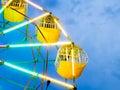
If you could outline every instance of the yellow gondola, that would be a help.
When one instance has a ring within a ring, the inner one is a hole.
[[[49,15],[41,19],[39,25],[39,29],[37,29],[37,40],[44,43],[53,43],[58,41],[60,36],[61,30],[59,29],[54,21],[54,19],[58,20],[59,19],[51,15]]]
[[[57,58],[56,56],[55,66],[57,69],[57,73],[62,77],[68,79],[74,79],[79,77],[82,73],[82,72],[84,69],[87,63],[87,56],[82,49],[83,48],[78,47],[80,46],[72,45],[65,45],[61,47],[58,51]],[[74,60],[74,64],[73,66],[73,62]],[[74,76],[73,74],[74,72]]]
[[[4,17],[7,20],[11,22],[20,22],[23,21],[25,19],[24,15],[22,15],[22,14],[25,14],[26,11],[26,7],[27,5],[24,0],[14,0],[11,2],[8,7],[4,9]],[[4,6],[9,0],[2,0],[3,5],[2,6]],[[22,14],[19,14],[22,13]],[[19,12],[21,12],[19,13]],[[17,10],[17,11],[16,10]],[[18,11],[18,12],[17,12]]]

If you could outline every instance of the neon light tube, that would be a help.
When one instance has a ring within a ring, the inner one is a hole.
[[[60,29],[61,31],[62,29],[62,31],[66,38],[67,37],[72,43],[72,41],[65,31],[60,24],[55,18],[54,20],[56,24],[57,24]]]
[[[54,46],[58,45],[71,44],[71,42],[58,42],[56,43],[41,43],[27,44],[14,44],[4,45],[0,45],[0,48],[11,48],[24,47],[30,47],[43,46]]]
[[[18,70],[32,75],[37,76],[37,73],[33,72],[28,70],[14,65],[6,62],[4,62],[4,66],[5,65]]]
[[[58,24],[58,22],[55,18],[54,20],[55,22],[62,31],[67,38],[69,36],[67,34],[61,26],[59,22]]]
[[[74,66],[74,52],[72,47],[72,73],[74,78],[75,74],[75,72],[74,69],[75,71]]]
[[[49,13],[47,13],[42,15],[41,15],[33,19],[28,21],[15,26],[11,28],[7,29],[3,31],[3,34],[5,34],[14,30],[16,30],[21,27],[31,23],[45,16],[49,15]]]
[[[55,83],[63,86],[71,89],[75,87],[74,86],[66,83],[52,78],[39,74],[38,73],[38,77],[41,78],[46,79],[44,80],[49,80]]]
[[[6,3],[4,7],[3,5],[3,7],[0,11],[1,14],[3,11],[13,0],[9,0],[7,4]]]
[[[16,44],[12,45],[12,44],[7,46],[10,48],[14,48],[21,47],[30,47],[43,46],[54,46],[58,45],[71,44],[71,42],[58,42],[56,43],[42,43],[30,44]]]
[[[58,80],[56,79],[54,79],[50,77],[40,74],[37,73],[23,68],[16,66],[7,62],[4,62],[4,66],[5,65],[14,69],[21,71],[25,73],[30,74],[37,77],[47,80],[51,81],[52,82],[60,85],[71,89],[75,87],[74,86],[66,83]],[[2,62],[3,62],[3,61],[2,60]]]
[[[37,8],[38,8],[38,9],[43,11],[45,9],[43,8],[38,5],[34,3],[29,0],[25,0],[26,2]]]

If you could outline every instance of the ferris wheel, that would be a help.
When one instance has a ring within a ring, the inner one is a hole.
[[[45,81],[47,83],[46,90],[50,82],[57,84],[58,84],[71,90],[77,90],[76,79],[80,77],[88,61],[88,59],[87,55],[83,49],[79,46],[74,43],[63,28],[59,19],[50,12],[44,8],[40,6],[29,0],[2,0],[2,7],[0,10],[0,14],[4,15],[3,16],[3,20],[1,22],[2,24],[0,28],[1,29],[0,33],[0,37],[7,34],[8,33],[18,31],[24,35],[24,36],[20,43],[16,42],[15,44],[8,44],[10,43],[2,44],[0,45],[0,49],[6,48],[5,49],[7,50],[17,48],[21,48],[21,49],[25,47],[31,48],[32,55],[33,59],[32,63],[34,64],[34,71],[31,71],[25,68],[20,67],[10,62],[5,61],[0,58],[0,66],[4,65],[5,66],[25,73],[31,75],[31,77],[28,81],[26,85],[22,86],[24,90],[35,90],[44,89],[43,86]],[[48,73],[49,67],[49,62],[52,62],[50,61],[54,62],[54,65],[57,73],[60,77],[65,79],[65,81],[62,81],[57,79],[53,77],[50,77]],[[38,16],[34,18],[31,18],[27,13],[29,10],[28,6],[30,5],[34,7],[39,10],[37,11],[42,11],[43,14]],[[29,85],[32,81],[34,77],[38,77],[42,81],[34,87],[29,89]],[[50,60],[49,57],[50,49],[51,47],[55,47],[57,52],[56,56],[54,60]],[[38,68],[37,67],[37,63],[41,63],[43,64],[43,68],[42,73],[37,72]],[[29,30],[28,25],[32,25],[31,24],[35,27],[34,33],[31,34]],[[41,47],[46,47],[46,55],[42,55]],[[62,33],[67,40],[63,40],[61,41],[59,40],[61,35]],[[20,30],[18,29],[22,27],[26,28],[24,30],[26,31]],[[67,81],[69,80],[73,81],[70,85]],[[17,23],[17,25],[12,25],[9,23]],[[26,61],[22,63],[28,63],[30,62]],[[43,58],[40,61],[39,58]],[[34,54],[37,53],[37,55]]]

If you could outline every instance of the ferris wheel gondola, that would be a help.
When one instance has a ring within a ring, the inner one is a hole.
[[[75,79],[79,77],[81,77],[79,76],[83,73],[82,72],[84,69],[87,63],[88,62],[86,53],[84,52],[82,48],[76,45],[70,44],[69,45],[65,45],[61,46],[61,47],[58,51],[55,63],[55,66],[58,74],[62,77],[66,79]]]
[[[24,20],[26,18],[24,16],[20,14],[21,13],[26,14],[24,13],[26,13],[27,3],[23,0],[12,0],[10,4],[4,9],[4,17],[7,21],[14,22],[20,22]],[[3,7],[7,4],[5,3],[8,3],[9,0],[2,0],[2,5]],[[14,11],[17,10],[18,12]],[[18,13],[19,11],[20,13]]]
[[[58,22],[59,19],[56,17],[51,15],[51,14],[49,15],[44,17],[40,19],[39,23],[38,21],[39,25],[39,31],[37,28],[37,40],[44,43],[54,43],[58,41],[60,36],[61,31],[58,27],[56,23],[54,21],[55,18]]]

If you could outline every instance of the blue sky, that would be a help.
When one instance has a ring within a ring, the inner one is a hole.
[[[81,77],[77,79],[77,84],[78,90],[119,90],[120,88],[119,86],[120,82],[120,48],[119,50],[120,42],[120,34],[119,30],[120,26],[120,0],[67,0],[69,1],[61,0],[30,0],[42,6],[53,13],[53,15],[58,16],[61,22],[62,22],[63,26],[68,34],[75,43],[76,44],[80,46],[85,50],[88,55],[89,59],[89,61]],[[0,52],[0,59],[4,59],[9,62],[23,59],[24,60],[28,59],[26,60],[32,59],[30,51],[32,49],[26,48],[21,49],[9,49],[3,52]],[[22,73],[16,73],[16,71],[11,71],[13,70],[9,69],[8,72],[6,67],[2,66],[0,69],[0,77],[2,77],[6,78],[11,79],[11,76],[16,76],[12,74],[20,75],[19,79],[17,78],[13,80],[20,83],[21,83],[23,78],[26,78],[25,81],[29,80],[30,76]],[[24,36],[18,32],[17,31],[4,36],[0,36],[0,42],[1,44],[14,43],[18,42],[18,40],[22,40]],[[23,90],[23,89],[16,86],[11,85],[4,81],[0,80],[0,90],[5,90],[15,88],[18,90]],[[39,14],[39,13],[42,14],[42,12],[38,12],[38,10],[30,6],[30,12],[34,10],[34,14],[31,14],[28,9],[28,16],[33,17]],[[49,68],[48,70],[51,76],[54,76],[61,79],[55,72],[55,70],[49,71],[52,68],[54,68],[53,63],[50,63]],[[57,85],[51,84],[49,88],[47,89],[52,90],[54,89],[59,90],[64,89],[64,88]],[[55,48],[51,49],[50,53],[53,53],[49,55],[52,55],[54,54],[58,51],[51,51]],[[22,65],[27,68],[31,68],[33,66],[31,65]],[[34,28],[34,27],[33,26],[29,28],[31,33]],[[15,38],[17,33],[18,36],[19,34],[19,38]],[[44,48],[42,52],[43,53],[45,53]],[[4,75],[9,72],[9,75]],[[54,57],[50,56],[50,59]],[[24,52],[24,54],[20,53]],[[18,52],[18,54],[15,53]],[[8,87],[5,86],[7,85]]]

